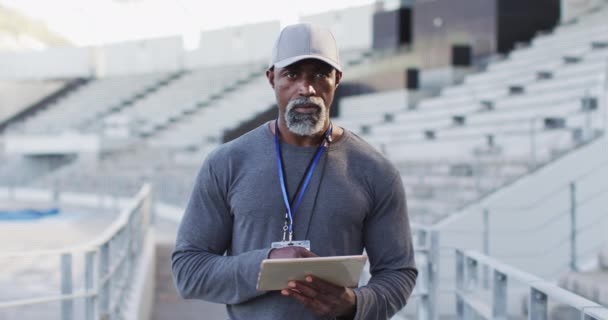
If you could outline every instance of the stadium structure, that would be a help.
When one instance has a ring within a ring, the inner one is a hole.
[[[608,2],[600,0],[441,0],[433,1],[405,1],[397,8],[382,7],[383,2],[301,17],[300,21],[320,24],[331,28],[339,42],[345,75],[332,108],[333,121],[367,140],[399,168],[405,186],[420,276],[410,303],[392,319],[608,319],[608,213],[608,142],[605,135],[608,118]],[[178,319],[227,318],[221,305],[179,299],[170,276],[170,256],[177,227],[201,162],[210,150],[276,117],[275,99],[264,75],[273,42],[281,27],[278,20],[201,32],[199,49],[186,51],[180,36],[80,48],[67,46],[63,39],[32,27],[25,37],[15,37],[14,27],[0,30],[0,105],[0,319]],[[21,22],[24,17],[1,7],[0,14]],[[26,50],[32,45],[48,44],[45,50]]]

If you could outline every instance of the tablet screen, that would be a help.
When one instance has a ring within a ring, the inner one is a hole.
[[[262,261],[260,272],[257,285],[257,290],[281,290],[287,287],[288,281],[295,280],[304,281],[307,275],[313,275],[317,277],[340,286],[349,287],[356,287],[367,259],[365,255],[349,256],[316,257],[306,258],[282,259],[267,259]]]

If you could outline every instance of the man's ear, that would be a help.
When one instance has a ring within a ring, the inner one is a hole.
[[[267,78],[269,83],[273,89],[275,88],[274,77],[274,68],[270,69],[269,68],[266,72],[266,76]]]
[[[336,70],[336,77],[335,84],[336,88],[340,83],[342,78],[342,72],[337,70]]]

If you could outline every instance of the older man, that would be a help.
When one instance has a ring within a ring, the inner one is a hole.
[[[404,306],[413,289],[417,275],[415,266],[404,191],[399,173],[391,163],[358,136],[331,123],[328,112],[342,77],[342,70],[334,37],[328,30],[309,24],[297,24],[284,28],[276,40],[266,75],[275,93],[278,107],[278,119],[269,122],[233,141],[219,147],[208,155],[201,169],[179,230],[173,258],[173,273],[178,290],[183,297],[201,299],[226,304],[231,319],[317,319],[321,318],[388,319]],[[367,285],[357,288],[340,287],[313,276],[303,281],[292,281],[285,290],[268,292],[255,290],[261,261],[268,258],[298,258],[362,254],[364,248],[369,258],[372,277]],[[284,244],[294,241],[298,246]]]

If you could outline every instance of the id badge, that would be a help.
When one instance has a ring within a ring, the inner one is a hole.
[[[271,244],[271,248],[281,248],[291,246],[296,246],[303,247],[308,250],[310,251],[310,241],[308,240],[303,240],[301,241],[286,241],[272,242]]]

